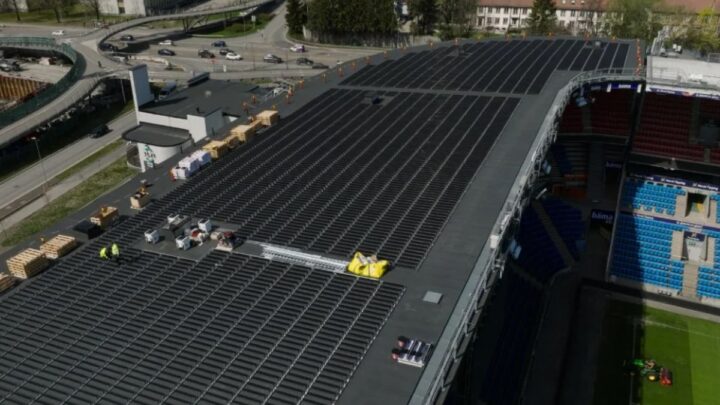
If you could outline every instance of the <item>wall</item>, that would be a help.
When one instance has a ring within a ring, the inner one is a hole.
[[[17,101],[26,97],[34,93],[43,87],[48,84],[33,80],[21,78],[11,77],[0,75],[0,99]]]
[[[139,65],[130,69],[129,72],[136,113],[139,111],[139,107],[154,100],[154,97],[150,89],[148,69],[146,65]]]
[[[118,4],[118,0],[98,0],[99,2],[100,14],[107,14],[116,15],[120,14]]]
[[[181,152],[183,145],[168,147],[163,147],[153,146],[142,143],[138,143],[137,145],[142,172],[148,170],[146,163],[148,160],[152,160],[156,166],[157,165],[171,158]]]
[[[197,142],[207,137],[215,134],[219,134],[220,130],[225,126],[225,121],[223,117],[221,109],[218,109],[213,112],[205,116],[201,116],[187,115],[187,128],[195,142]]]
[[[531,12],[531,8],[525,7],[501,7],[477,6],[476,17],[475,23],[477,28],[486,29],[490,29],[497,32],[501,32],[511,29],[520,29],[526,26],[527,20],[530,16]],[[604,13],[587,10],[569,9],[563,9],[556,1],[557,8],[556,15],[558,23],[562,25],[570,32],[574,34],[594,26],[599,27],[602,23]]]
[[[175,128],[189,130],[188,123],[186,119],[167,116],[138,111],[137,116],[138,123],[144,123],[160,125]]]

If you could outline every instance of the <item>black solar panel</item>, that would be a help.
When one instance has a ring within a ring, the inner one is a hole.
[[[119,267],[95,258],[95,252],[85,249],[4,300],[0,318],[2,346],[0,350],[0,403],[67,403],[111,402],[153,404],[162,403],[259,403],[267,399],[274,403],[330,402],[337,398],[404,290],[398,285],[279,263],[241,255],[213,252],[199,263],[130,249],[125,255],[135,257],[132,262]]]

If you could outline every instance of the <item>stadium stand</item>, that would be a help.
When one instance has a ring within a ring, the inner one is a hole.
[[[682,196],[687,194],[684,190],[677,186],[663,184],[645,180],[628,177],[625,181],[621,201],[621,207],[637,210],[642,210],[649,213],[652,212],[666,214],[674,217],[676,211],[677,197]]]
[[[578,104],[570,102],[566,105],[558,129],[559,134],[580,134],[585,132],[583,121],[583,112],[581,108],[576,105]]]
[[[522,248],[520,255],[517,261],[520,266],[539,281],[544,283],[549,280],[551,276],[566,266],[562,257],[546,230],[538,215],[532,207],[528,207],[524,212],[521,221],[517,241]]]
[[[720,265],[716,264],[713,268],[705,267],[699,267],[698,278],[697,295],[701,297],[707,297],[715,299],[720,299]],[[716,248],[716,258],[718,253],[720,253],[720,249]]]
[[[704,147],[690,144],[689,139],[690,135],[693,105],[693,98],[646,93],[642,109],[639,129],[633,141],[633,152],[638,153],[671,157],[692,161],[704,162]]]
[[[589,104],[591,124],[590,133],[597,134],[623,136],[629,136],[632,123],[632,111],[633,99],[636,93],[635,91],[623,90],[614,90],[610,92],[602,91],[592,92],[591,96],[593,101]]]
[[[548,197],[541,201],[543,207],[549,216],[553,224],[563,240],[572,255],[577,259],[580,252],[578,245],[584,238],[585,225],[580,210],[556,198]]]

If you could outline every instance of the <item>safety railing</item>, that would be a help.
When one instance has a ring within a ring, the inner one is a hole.
[[[500,242],[508,228],[509,220],[519,214],[524,201],[528,196],[527,190],[535,181],[541,170],[545,154],[552,144],[557,134],[557,126],[565,106],[570,100],[572,93],[578,88],[586,84],[616,81],[644,81],[644,70],[613,68],[609,69],[584,72],[574,77],[557,94],[540,128],[533,144],[518,173],[501,212],[496,221],[490,238],[486,243],[461,294],[444,331],[437,342],[434,353],[423,374],[410,401],[411,404],[433,404],[445,387],[445,380],[449,371],[463,354],[461,348],[466,336],[474,331],[467,329],[479,309],[478,304],[486,288],[494,265],[502,263],[499,243],[493,246],[492,239]]]
[[[54,40],[47,38],[15,37],[0,38],[0,47],[40,49],[44,49],[60,53],[67,57],[73,64],[72,68],[63,78],[53,85],[41,91],[30,99],[12,108],[0,113],[0,127],[4,127],[24,117],[41,108],[67,91],[80,79],[85,71],[85,61],[83,57],[67,44],[57,44]]]

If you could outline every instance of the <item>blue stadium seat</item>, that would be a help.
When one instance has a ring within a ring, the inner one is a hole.
[[[551,219],[555,227],[571,253],[577,260],[579,257],[579,250],[577,242],[584,240],[585,224],[582,219],[582,215],[580,210],[560,200],[550,197],[542,200],[543,207]]]
[[[550,238],[545,228],[534,209],[528,207],[523,213],[518,236],[518,242],[522,248],[521,253],[517,261],[520,266],[540,281],[545,282],[554,274],[567,266],[554,243]]]
[[[621,201],[621,206],[625,208],[631,208],[635,210],[640,210],[646,213],[660,213],[670,215],[675,215],[675,210],[677,197],[687,193],[677,186],[668,185],[632,178],[627,178],[624,183]]]

